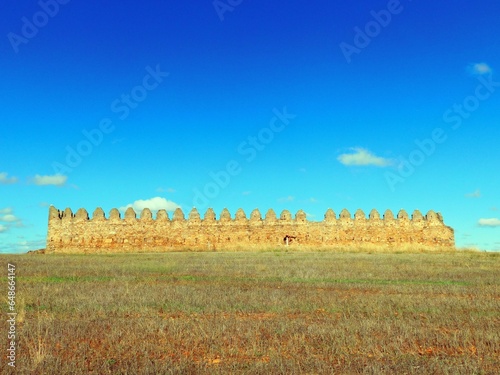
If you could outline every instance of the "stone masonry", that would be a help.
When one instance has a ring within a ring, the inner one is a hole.
[[[218,220],[213,209],[208,209],[203,219],[195,208],[191,211],[187,219],[181,209],[177,209],[171,219],[165,210],[159,210],[154,218],[150,209],[143,209],[139,218],[131,207],[127,209],[123,218],[117,209],[111,209],[108,218],[100,207],[95,210],[91,219],[85,209],[79,209],[75,215],[68,207],[63,211],[51,206],[49,210],[47,245],[46,252],[88,253],[103,252],[161,252],[181,250],[213,251],[218,250],[244,250],[272,248],[287,246],[294,248],[329,248],[370,245],[396,247],[403,245],[410,245],[418,247],[454,247],[454,230],[444,224],[442,216],[430,210],[425,217],[417,209],[410,218],[406,211],[400,210],[396,217],[388,209],[382,218],[376,210],[372,210],[368,216],[361,210],[356,211],[353,218],[345,208],[338,217],[333,210],[328,209],[322,222],[312,222],[307,220],[305,211],[299,210],[294,218],[288,210],[284,210],[278,218],[271,208],[263,219],[259,210],[254,210],[248,218],[243,209],[238,210],[233,219],[227,209],[223,210]]]

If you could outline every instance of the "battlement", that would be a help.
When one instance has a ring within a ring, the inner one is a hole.
[[[387,209],[382,218],[377,210],[372,210],[367,217],[361,209],[352,214],[344,208],[338,216],[331,208],[325,213],[324,220],[320,222],[309,221],[305,212],[301,209],[293,216],[289,210],[283,210],[278,218],[274,210],[269,209],[263,217],[258,209],[251,212],[249,216],[240,208],[233,217],[227,209],[223,210],[218,220],[213,209],[208,209],[202,219],[200,214],[194,207],[189,213],[187,219],[182,209],[177,209],[170,218],[166,210],[159,210],[154,218],[150,209],[146,208],[142,210],[139,216],[132,208],[128,208],[123,217],[117,208],[113,208],[107,217],[101,207],[94,210],[91,219],[86,209],[80,208],[75,215],[69,207],[62,211],[50,206],[49,211],[47,246],[47,252],[123,252],[146,251],[207,250],[263,248],[285,246],[335,247],[370,244],[391,246],[405,244],[412,244],[425,246],[454,247],[454,230],[445,225],[442,215],[431,210],[425,216],[416,209],[410,217],[405,210],[400,210],[396,216]]]

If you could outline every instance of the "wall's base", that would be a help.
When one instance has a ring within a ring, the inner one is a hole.
[[[140,247],[94,248],[71,247],[54,249],[46,249],[44,254],[106,254],[149,253],[188,252],[349,252],[392,253],[439,252],[452,252],[457,250],[452,246],[436,246],[412,244],[388,245],[366,244],[352,244],[354,245],[334,246],[303,246],[297,245],[283,246],[285,245],[268,246],[244,245],[205,249],[186,247],[154,247],[142,248]]]

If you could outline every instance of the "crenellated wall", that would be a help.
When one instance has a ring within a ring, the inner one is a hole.
[[[411,217],[402,209],[395,218],[391,211],[387,210],[382,218],[376,210],[372,210],[368,216],[361,210],[356,211],[353,218],[345,208],[338,217],[331,208],[326,212],[324,220],[320,222],[312,222],[307,220],[305,211],[299,210],[294,218],[288,210],[284,210],[279,218],[271,208],[263,219],[259,210],[254,210],[248,218],[243,209],[238,210],[233,219],[227,209],[223,210],[218,220],[213,210],[209,208],[202,219],[196,208],[192,210],[187,219],[181,209],[177,209],[171,219],[165,210],[160,210],[154,219],[151,210],[145,208],[138,217],[132,208],[127,209],[123,218],[117,209],[111,209],[108,218],[100,207],[95,210],[91,219],[85,209],[79,209],[75,214],[68,208],[62,211],[51,206],[49,212],[47,252],[128,252],[145,251],[158,252],[180,250],[225,250],[267,248],[284,246],[299,247],[338,247],[372,245],[397,246],[405,244],[436,247],[454,247],[454,230],[445,225],[440,214],[430,210],[425,217],[417,209]]]

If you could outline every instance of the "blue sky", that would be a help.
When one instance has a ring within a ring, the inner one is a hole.
[[[495,1],[471,1],[438,2],[423,0],[335,2],[320,0],[313,4],[302,1],[281,2],[233,0],[190,2],[150,1],[144,4],[131,1],[94,3],[74,0],[6,1],[1,5],[0,40],[1,101],[0,120],[0,252],[21,252],[44,247],[49,206],[109,210],[114,207],[183,208],[186,213],[196,205],[202,214],[211,206],[219,213],[226,206],[233,215],[240,206],[249,214],[253,208],[296,211],[303,208],[312,220],[321,220],[329,207],[336,211],[361,209],[441,211],[447,224],[455,228],[457,246],[500,251],[500,147],[500,37],[500,4]]]

